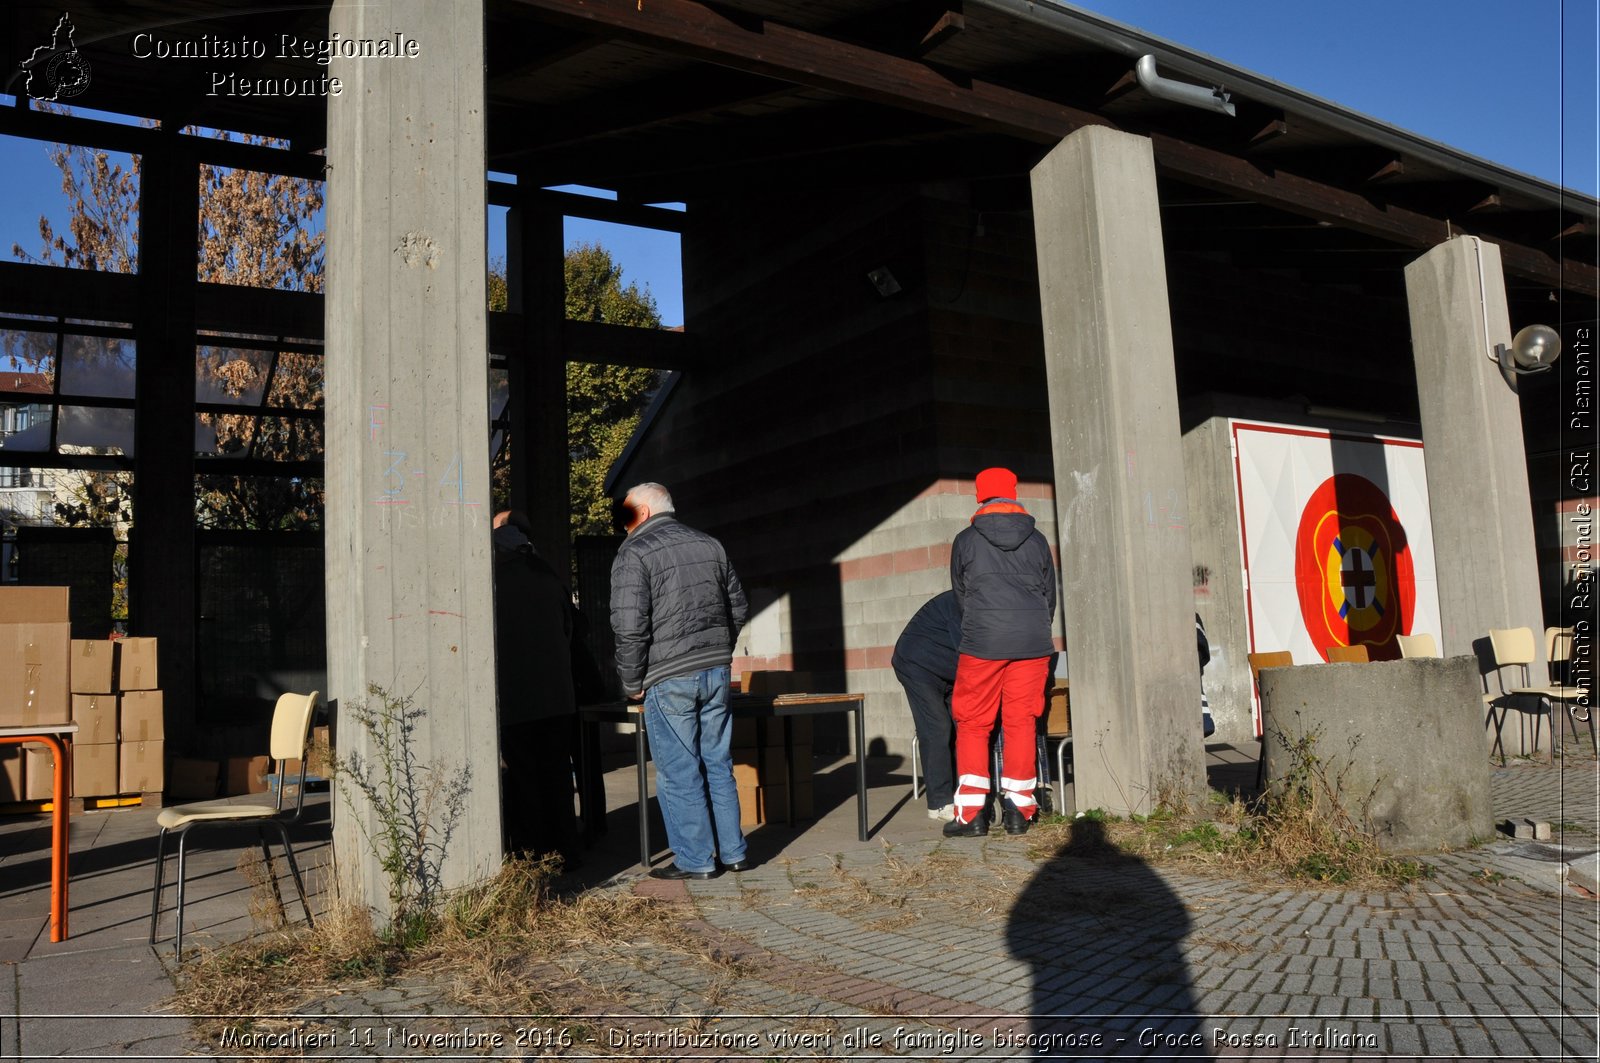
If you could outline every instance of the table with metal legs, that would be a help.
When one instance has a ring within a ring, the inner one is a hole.
[[[69,804],[69,782],[71,775],[71,754],[70,737],[79,730],[78,724],[70,723],[21,725],[0,727],[0,744],[42,744],[52,751],[54,759],[52,826],[51,893],[51,942],[60,942],[68,938],[68,853],[70,809]]]
[[[793,718],[845,712],[854,713],[858,827],[859,840],[869,841],[867,801],[864,695],[851,693],[834,694],[783,694],[779,695],[733,694],[729,700],[732,720],[755,719],[763,729],[767,720],[782,720],[784,728],[784,755],[790,778],[794,778],[792,724]],[[649,866],[651,854],[648,814],[647,748],[642,704],[617,701],[581,706],[580,711],[579,789],[586,831],[604,814],[604,807],[594,810],[588,807],[602,791],[592,777],[591,725],[603,722],[626,722],[635,724],[635,752],[638,790],[640,866]],[[794,785],[787,788],[787,824],[794,823]]]

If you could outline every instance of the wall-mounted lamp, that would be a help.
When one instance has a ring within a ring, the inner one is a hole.
[[[867,274],[868,279],[882,297],[887,298],[898,293],[903,289],[890,270],[886,267],[878,267]]]
[[[1489,355],[1490,359],[1497,362],[1504,372],[1520,375],[1525,375],[1547,371],[1559,355],[1561,348],[1561,342],[1555,330],[1542,324],[1533,324],[1523,328],[1516,333],[1511,345],[1495,344]]]

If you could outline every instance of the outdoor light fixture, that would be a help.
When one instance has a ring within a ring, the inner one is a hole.
[[[1555,330],[1543,324],[1532,324],[1518,331],[1509,347],[1504,344],[1495,344],[1489,356],[1491,360],[1496,361],[1504,372],[1525,375],[1547,371],[1559,355],[1561,348],[1559,336]]]
[[[887,298],[898,293],[903,289],[892,273],[887,267],[880,267],[870,271],[866,276],[882,297]]]

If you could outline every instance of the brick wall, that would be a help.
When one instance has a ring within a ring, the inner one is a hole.
[[[827,683],[867,694],[867,738],[874,749],[908,756],[913,727],[888,657],[910,614],[948,585],[949,544],[973,511],[972,478],[984,466],[1006,463],[1022,476],[1024,500],[1053,544],[1054,523],[1042,352],[1030,243],[1016,239],[1021,220],[986,228],[991,245],[969,255],[972,217],[964,205],[924,189],[854,191],[796,202],[689,205],[696,226],[684,239],[686,331],[712,367],[686,374],[621,480],[658,480],[672,488],[682,519],[721,537],[756,607],[735,665],[817,671]],[[866,276],[882,265],[890,269],[904,291],[886,300]],[[843,727],[818,742],[847,743]]]

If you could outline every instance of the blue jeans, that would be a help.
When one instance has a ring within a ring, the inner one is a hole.
[[[747,849],[740,825],[740,808],[730,755],[729,666],[722,666],[657,682],[644,693],[645,726],[656,773],[657,796],[677,866],[686,872],[714,871],[719,854],[723,865],[745,860]]]

